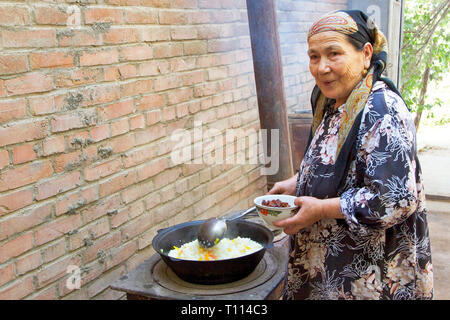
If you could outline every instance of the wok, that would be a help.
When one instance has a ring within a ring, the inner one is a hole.
[[[232,239],[238,236],[243,237],[247,237],[261,244],[263,248],[248,255],[230,259],[206,261],[183,260],[168,256],[169,251],[175,246],[179,247],[186,243],[197,239],[197,234],[199,226],[205,220],[192,221],[183,223],[158,231],[152,242],[153,247],[163,260],[173,271],[179,278],[188,282],[203,284],[221,284],[236,281],[245,277],[251,273],[256,267],[264,256],[266,249],[273,246],[273,233],[266,227],[260,224],[242,219],[227,222],[227,231],[224,237]]]

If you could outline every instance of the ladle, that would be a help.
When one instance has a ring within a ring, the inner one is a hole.
[[[219,218],[215,217],[205,220],[200,226],[198,230],[198,241],[201,247],[206,248],[204,249],[210,248],[217,244],[223,237],[227,230],[227,221],[232,221],[242,217],[256,210],[256,207],[253,207],[246,210],[237,212],[233,212],[224,216]]]

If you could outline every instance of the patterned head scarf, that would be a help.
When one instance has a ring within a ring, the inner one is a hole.
[[[363,110],[365,106],[370,92],[374,83],[378,80],[382,80],[395,92],[400,95],[398,91],[390,80],[385,78],[380,77],[386,65],[387,53],[387,42],[385,37],[375,24],[373,20],[369,19],[364,13],[358,10],[342,10],[328,13],[313,24],[308,33],[308,39],[314,35],[321,32],[330,31],[338,32],[346,35],[358,41],[363,44],[370,42],[373,47],[373,54],[370,67],[367,73],[359,83],[355,87],[347,99],[344,109],[338,136],[338,144],[336,154],[335,173],[338,179],[336,183],[340,184],[348,168],[349,163],[355,150],[355,143]],[[335,100],[326,98],[321,92],[316,84],[311,97],[311,102],[313,110],[313,120],[310,137],[310,142],[315,132],[322,120],[325,108],[328,105],[334,104]]]

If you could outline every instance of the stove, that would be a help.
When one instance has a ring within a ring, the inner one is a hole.
[[[214,285],[207,285],[191,283],[181,279],[164,263],[159,254],[155,254],[136,268],[113,283],[110,287],[115,290],[126,292],[128,300],[247,300],[278,300],[282,295],[285,283],[289,253],[287,235],[277,230],[274,234],[274,246],[266,251],[263,258],[253,272],[243,279],[229,283]]]

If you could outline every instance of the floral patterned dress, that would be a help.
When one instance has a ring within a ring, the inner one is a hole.
[[[334,195],[340,197],[340,207],[345,219],[324,219],[297,233],[292,239],[292,250],[289,265],[288,281],[284,299],[433,299],[433,275],[423,186],[420,167],[417,157],[414,122],[402,99],[379,80],[372,90],[363,113],[357,140],[357,155],[351,162],[350,169],[346,177],[346,186],[341,194]],[[330,108],[325,111],[323,119],[313,138],[300,167],[296,195],[327,198],[326,190],[333,180],[337,136],[343,113],[343,106],[336,109]]]

